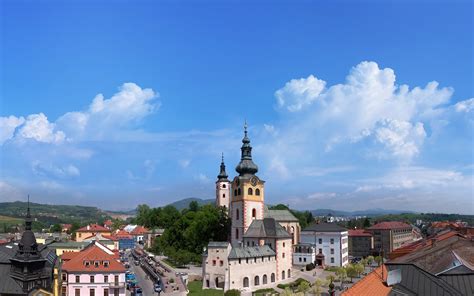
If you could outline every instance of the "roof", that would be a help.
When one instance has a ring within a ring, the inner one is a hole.
[[[387,222],[381,222],[374,225],[366,229],[373,230],[388,230],[397,229],[412,228],[410,225],[402,222],[395,221],[391,221]]]
[[[343,232],[347,231],[347,229],[338,225],[334,223],[314,223],[302,230],[305,231],[325,232]]]
[[[91,244],[90,246],[83,250],[79,252],[74,252],[74,255],[70,253],[66,256],[72,257],[69,261],[63,262],[62,269],[69,272],[125,272],[125,269],[123,265],[117,262],[116,255],[111,251],[107,252],[107,249],[96,244]],[[108,267],[104,266],[103,261],[108,261],[109,263]],[[94,264],[95,261],[102,261],[97,267]],[[90,265],[86,267],[85,263],[86,261],[90,262]]]
[[[385,296],[390,294],[392,287],[387,286],[385,283],[388,274],[386,266],[382,265],[373,271],[356,283],[349,289],[342,293],[342,295],[347,296],[357,296],[362,295],[381,296]],[[382,279],[382,268],[383,270],[383,277]]]
[[[210,243],[209,241],[208,248],[227,248],[229,244],[228,242],[219,242],[211,241]]]
[[[270,256],[274,256],[277,254],[267,245],[262,245],[264,246],[242,247],[233,247],[229,255],[229,259],[250,258],[263,257]]]
[[[110,230],[100,225],[96,224],[91,224],[77,230],[77,232],[110,232]]]
[[[81,249],[88,245],[90,243],[88,242],[80,242],[73,241],[69,241],[65,242],[53,242],[47,246],[54,249],[63,248],[72,248]]]
[[[299,220],[288,210],[270,210],[266,208],[264,210],[264,217],[267,218],[272,218],[279,222],[298,222]]]
[[[374,236],[369,232],[366,232],[366,230],[362,229],[352,229],[348,230],[348,236],[351,237],[370,237]]]
[[[441,278],[445,281],[451,286],[455,288],[459,291],[464,295],[474,295],[474,274],[472,273],[470,274],[465,274],[445,275],[445,274],[438,276]]]
[[[130,233],[130,234],[135,235],[139,235],[148,233],[149,231],[148,229],[142,226],[139,225],[135,227]]]
[[[271,218],[265,218],[262,220],[253,220],[243,237],[248,238],[265,238],[269,237],[274,238],[290,238],[292,237],[275,219]]]

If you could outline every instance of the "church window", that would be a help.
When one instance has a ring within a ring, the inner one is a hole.
[[[223,183],[222,188],[226,188],[226,184],[224,184]]]
[[[285,278],[285,272],[283,269],[282,274],[282,280],[286,279]]]
[[[240,197],[241,193],[241,188],[238,188],[237,192],[237,196],[238,194]]]
[[[255,191],[255,193],[258,197],[260,194],[260,189],[257,188]]]
[[[255,219],[256,219],[256,209],[254,209],[256,208],[252,209],[252,218]]]
[[[248,188],[248,195],[253,195],[253,189],[252,188]]]
[[[239,239],[239,231],[240,230],[236,229],[236,239]]]
[[[234,192],[234,196],[237,196],[237,190],[235,188]]]
[[[288,272],[287,275],[289,279],[291,276],[291,271],[292,270],[288,269]]]
[[[283,247],[285,247],[285,242],[283,242]]]
[[[247,277],[246,276],[243,280],[243,287],[249,287],[249,278]]]
[[[261,284],[266,285],[267,283],[267,275],[265,274],[264,273],[262,281],[263,283]]]
[[[255,276],[254,281],[254,285],[257,286],[260,284],[259,281],[259,276]]]
[[[275,273],[272,273],[271,276],[271,282],[275,282]]]
[[[285,258],[285,253],[282,253],[282,258]]]
[[[239,209],[236,209],[236,220],[239,220]]]
[[[224,198],[225,198],[225,193],[221,196]]]

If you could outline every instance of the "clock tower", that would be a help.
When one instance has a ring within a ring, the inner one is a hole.
[[[228,181],[228,176],[225,169],[224,158],[223,153],[222,155],[222,159],[220,167],[220,172],[218,176],[217,175],[218,179],[216,182],[216,206],[219,207],[225,207],[228,211],[229,209],[231,195],[230,197],[230,189],[231,185],[229,179]]]
[[[232,228],[231,233],[231,242],[233,246],[240,246],[243,236],[254,219],[263,220],[264,212],[264,181],[260,179],[255,175],[258,171],[258,166],[253,162],[251,153],[252,149],[248,135],[247,128],[247,124],[244,125],[244,137],[242,140],[241,155],[241,159],[235,170],[240,174],[234,178],[232,182],[231,191],[232,195],[231,206]]]

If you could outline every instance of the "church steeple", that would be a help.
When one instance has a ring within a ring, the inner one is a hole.
[[[252,148],[250,144],[250,140],[248,137],[247,127],[247,123],[245,121],[244,130],[244,137],[242,140],[241,155],[241,159],[239,163],[236,168],[236,170],[239,174],[240,176],[244,176],[253,175],[258,172],[258,167],[252,160],[252,156],[251,154]]]
[[[222,157],[220,167],[220,172],[218,176],[218,181],[228,181],[228,176],[225,169],[224,156],[222,152]]]
[[[40,255],[38,251],[38,245],[34,234],[32,230],[32,220],[30,212],[29,196],[28,195],[27,214],[25,220],[25,230],[22,235],[22,237],[18,245],[18,250],[15,255],[15,258],[21,259],[26,261],[40,258]]]

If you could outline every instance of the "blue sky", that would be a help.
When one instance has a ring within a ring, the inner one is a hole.
[[[186,197],[212,198],[222,151],[231,177],[239,158],[243,121],[247,120],[260,177],[267,181],[266,203],[284,203],[298,209],[327,208],[350,210],[381,208],[444,212],[473,213],[473,74],[472,1],[361,1],[277,2],[162,1],[1,1],[0,162],[0,201],[24,200],[28,193],[38,202],[96,205],[108,209],[127,209],[142,203],[161,205]]]

